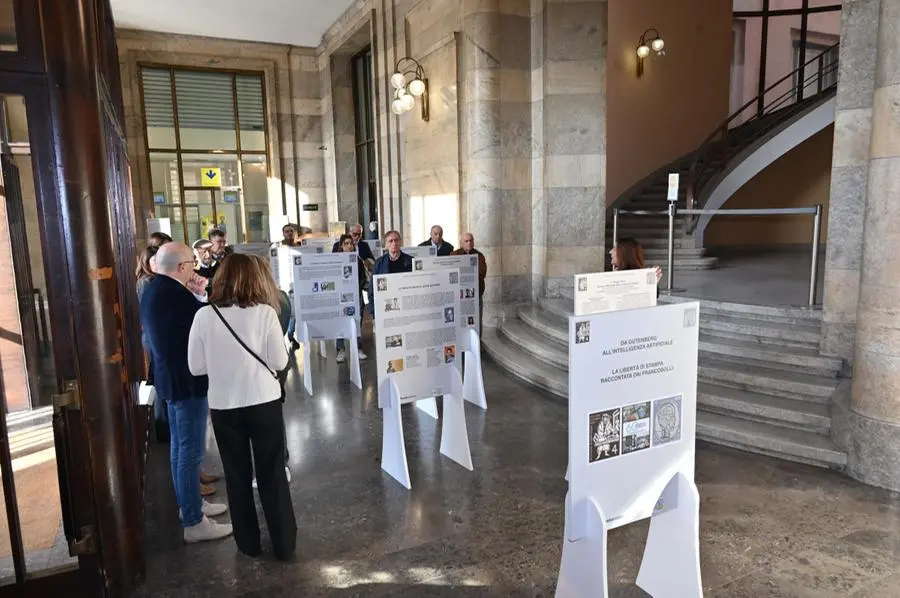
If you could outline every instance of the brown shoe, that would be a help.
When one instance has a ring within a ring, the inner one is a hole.
[[[215,494],[216,488],[213,486],[201,483],[200,488],[200,492],[202,497],[206,497]]]
[[[202,484],[211,484],[216,482],[220,480],[222,476],[211,474],[201,471],[200,476],[200,480]]]

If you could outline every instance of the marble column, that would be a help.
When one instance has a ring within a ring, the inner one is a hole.
[[[851,434],[849,472],[864,482],[900,491],[900,306],[900,210],[896,204],[900,194],[900,0],[881,0],[878,22],[877,53],[872,107],[871,136],[861,269],[861,275],[851,402]]]
[[[872,127],[872,108],[876,61],[880,0],[844,0],[841,19],[839,78],[837,90],[827,243],[825,266],[824,307],[821,350],[823,354],[837,356],[852,364],[859,292],[863,226],[869,170],[869,150]]]
[[[546,293],[551,296],[558,294],[561,288],[570,287],[575,273],[603,270],[604,261],[605,227],[606,78],[607,0],[577,0],[571,1],[545,0],[543,8],[542,78],[543,164],[542,182],[544,187],[546,256]]]
[[[502,306],[502,210],[503,206],[501,142],[500,61],[502,42],[500,34],[501,20],[499,0],[463,1],[460,67],[460,78],[463,83],[460,136],[463,204],[465,211],[461,220],[461,230],[467,229],[473,233],[478,248],[485,254],[488,266],[488,277],[486,283],[484,322],[486,326],[495,325]]]

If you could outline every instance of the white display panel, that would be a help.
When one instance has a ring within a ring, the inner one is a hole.
[[[360,322],[358,263],[357,253],[300,253],[293,254],[293,293],[295,312],[297,321],[307,324],[309,336],[305,341],[326,340],[344,338],[347,329],[344,320],[351,317],[355,319],[358,327]]]
[[[655,268],[648,269],[616,271],[597,273],[579,274],[574,276],[574,312],[576,316],[655,306],[657,301],[657,277]]]
[[[459,280],[460,284],[460,311],[458,321],[458,325],[461,331],[461,336],[465,336],[468,329],[475,329],[480,335],[479,308],[480,300],[478,270],[478,255],[465,255],[417,258],[413,259],[413,271],[430,271],[436,269],[458,269],[460,276]]]
[[[375,338],[379,389],[388,377],[395,376],[402,403],[451,393],[451,374],[459,357],[458,332],[460,274],[458,270],[442,269],[437,270],[374,276],[372,283],[374,287]]]
[[[416,258],[432,257],[437,255],[436,247],[430,245],[428,246],[414,246],[401,248],[401,252]]]

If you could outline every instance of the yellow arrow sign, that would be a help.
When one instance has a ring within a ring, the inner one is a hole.
[[[213,187],[217,188],[221,187],[221,169],[219,168],[210,167],[201,169],[201,175],[202,187]]]

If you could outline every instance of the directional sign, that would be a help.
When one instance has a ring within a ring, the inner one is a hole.
[[[221,187],[221,168],[210,167],[201,169],[201,175],[202,187],[212,187],[217,188]]]
[[[680,173],[669,173],[668,178],[667,196],[667,200],[671,202],[677,201],[678,197]]]

